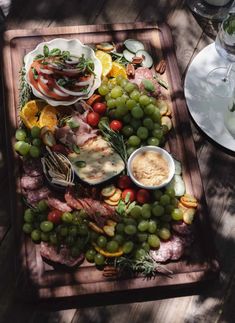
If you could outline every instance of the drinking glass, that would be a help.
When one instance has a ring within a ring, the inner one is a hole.
[[[233,64],[235,61],[235,6],[230,11],[226,18],[222,22],[215,41],[215,47],[218,53],[221,57],[225,58],[227,62],[227,66],[221,66],[217,67],[208,73],[207,77],[207,82],[209,90],[215,95],[222,97],[231,97],[235,86],[235,77],[233,73]]]

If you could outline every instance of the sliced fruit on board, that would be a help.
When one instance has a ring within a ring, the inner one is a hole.
[[[109,76],[112,77],[117,77],[119,75],[124,76],[122,77],[127,78],[127,74],[124,66],[116,62],[113,62],[112,65],[111,71],[109,72]]]
[[[124,41],[124,44],[127,49],[128,50],[133,53],[137,53],[140,50],[144,50],[144,44],[142,42],[132,39],[128,39]]]
[[[153,60],[149,53],[147,51],[143,50],[139,50],[136,52],[136,56],[144,58],[143,59],[143,60],[140,65],[147,68],[151,68],[153,64]]]
[[[46,105],[41,112],[39,119],[38,124],[40,128],[46,126],[52,131],[54,131],[56,126],[57,126],[58,122],[57,116],[57,112],[56,108],[53,107],[49,105]]]
[[[102,67],[102,75],[103,77],[107,75],[111,71],[112,67],[112,59],[111,55],[103,51],[99,50],[97,51],[96,52],[96,57],[100,60]]]

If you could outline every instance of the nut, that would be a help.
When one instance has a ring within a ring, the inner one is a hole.
[[[132,58],[132,64],[141,64],[143,60],[143,57],[135,56]]]
[[[118,271],[115,267],[111,266],[106,266],[103,271],[103,276],[106,277],[112,278],[112,277],[114,278],[118,276]]]
[[[155,67],[156,72],[160,74],[164,74],[164,73],[166,69],[166,64],[165,60],[162,59]]]
[[[128,64],[126,68],[126,72],[128,77],[134,77],[135,75],[135,68],[133,64]]]

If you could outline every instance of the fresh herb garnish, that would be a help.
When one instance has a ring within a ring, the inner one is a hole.
[[[49,47],[46,45],[44,45],[43,50],[44,57],[48,57],[50,52]]]
[[[33,77],[36,81],[38,78],[38,73],[34,67],[32,67]]]
[[[19,97],[19,108],[21,109],[28,101],[32,99],[32,92],[31,88],[27,82],[26,79],[26,71],[24,66],[23,66],[20,71],[20,80]]]
[[[72,150],[76,153],[79,154],[80,153],[80,149],[77,145],[73,144],[72,146]]]
[[[82,168],[86,167],[86,162],[84,161],[76,161],[75,164],[78,168]]]

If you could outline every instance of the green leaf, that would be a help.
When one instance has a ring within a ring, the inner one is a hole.
[[[145,90],[149,91],[150,92],[154,92],[155,90],[154,84],[149,80],[145,79],[143,80],[142,81],[142,82],[144,86]]]
[[[80,148],[74,144],[72,146],[73,151],[76,153],[80,153]]]
[[[128,203],[130,200],[130,192],[128,192],[125,197],[125,203]]]
[[[168,85],[165,81],[161,79],[157,79],[157,81],[159,84],[160,85],[166,89],[168,89]]]
[[[35,68],[32,68],[33,76],[36,81],[38,78],[38,73]]]
[[[57,48],[53,48],[49,53],[50,56],[60,56],[61,54],[61,50]]]
[[[50,51],[49,50],[48,46],[46,45],[44,45],[43,49],[43,53],[45,57],[48,57]]]
[[[117,212],[121,215],[123,215],[124,214],[126,209],[126,205],[125,205],[124,201],[120,200],[116,209]]]
[[[39,54],[35,56],[34,61],[37,60],[44,58],[45,57],[41,54]]]
[[[66,124],[72,129],[79,128],[80,124],[75,120],[71,117],[71,118],[66,121]]]
[[[77,167],[82,168],[86,167],[86,162],[84,161],[76,161],[75,164]]]

